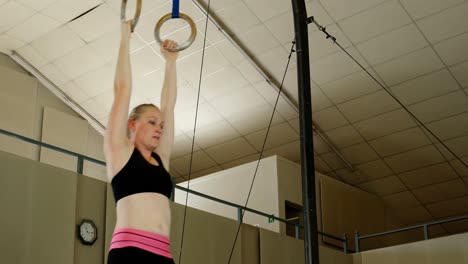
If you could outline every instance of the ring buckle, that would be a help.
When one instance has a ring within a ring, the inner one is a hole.
[[[194,22],[188,15],[181,13],[179,13],[179,17],[177,18],[180,18],[184,20],[189,24],[191,29],[191,33],[189,38],[185,43],[177,45],[176,47],[172,49],[168,49],[168,50],[173,51],[179,51],[183,50],[187,48],[194,42],[197,32],[196,26]],[[172,13],[169,13],[160,18],[155,27],[154,33],[156,41],[161,45],[162,41],[160,37],[160,30],[163,24],[167,21],[172,18]]]
[[[132,21],[131,28],[131,32],[133,32],[138,22],[141,12],[142,2],[141,0],[137,0],[137,6],[134,17]],[[121,22],[125,22],[126,20],[126,10],[127,0],[122,0],[121,11]]]

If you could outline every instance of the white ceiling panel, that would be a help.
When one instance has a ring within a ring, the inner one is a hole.
[[[355,168],[355,182],[352,183],[360,183],[386,177],[392,175],[393,171],[380,159],[356,165],[354,168]]]
[[[132,53],[131,56],[132,75],[136,78],[140,77],[160,69],[164,66],[164,60],[156,53],[154,51],[151,47],[147,46],[143,48]]]
[[[453,74],[457,80],[463,87],[468,88],[468,74],[466,74],[468,71],[468,61],[451,67],[450,66],[450,70]],[[465,90],[465,94],[468,94],[467,89]]]
[[[367,41],[361,43],[356,47],[371,65],[376,65],[397,57],[425,47],[429,45],[420,32],[414,24],[410,24],[389,32]]]
[[[72,79],[69,77],[62,71],[60,69],[56,64],[50,63],[39,68],[40,72],[46,76],[50,81],[56,85],[60,86],[70,81]]]
[[[416,123],[404,109],[400,108],[400,109],[382,114],[354,124],[354,126],[360,133],[363,137],[369,140],[404,130],[413,127],[417,125]]]
[[[104,66],[86,73],[75,79],[74,78],[74,82],[83,90],[85,94],[87,94],[92,97],[96,96],[103,93],[103,92],[113,88],[113,82],[114,80],[115,68],[111,66],[113,65],[108,64],[104,65]]]
[[[212,147],[206,149],[207,154],[212,158],[218,163],[221,164],[230,161],[238,159],[242,157],[254,154],[256,151],[245,139],[241,137]]]
[[[234,128],[243,135],[245,135],[259,130],[268,126],[273,111],[273,107],[269,104],[264,104],[259,106],[251,108],[246,109],[242,109],[241,112],[231,116],[225,117]],[[272,124],[277,124],[285,121],[280,115],[275,114],[273,120]],[[244,118],[249,115],[248,119]]]
[[[345,148],[341,149],[340,151],[345,159],[346,160],[353,165],[358,164],[365,163],[377,159],[378,157],[375,151],[370,147],[368,143],[362,143],[360,144],[355,145]]]
[[[277,125],[272,126],[268,132],[268,136],[266,142],[265,141],[266,134],[268,129],[263,129],[259,131],[246,135],[245,138],[257,151],[260,151],[265,143],[264,150],[269,149],[280,146],[284,144],[290,143],[294,141],[298,141],[299,137],[296,131],[292,129],[289,123],[285,122]]]
[[[217,97],[222,96],[230,92],[243,87],[248,84],[248,81],[244,79],[240,73],[237,69],[233,67],[229,67],[215,73],[209,76],[203,81],[201,91],[202,96],[209,101]],[[243,109],[245,107],[239,107],[239,109]]]
[[[277,0],[242,0],[256,16],[263,22],[284,12],[289,10],[291,7],[291,3],[287,1]]]
[[[114,95],[114,90],[115,89],[111,88],[105,91],[94,97],[93,98],[96,103],[105,111],[105,114],[102,114],[101,117],[104,116],[108,115],[108,113],[110,113],[112,106],[113,101],[112,99]]]
[[[393,93],[404,105],[408,105],[412,104],[449,93],[455,91],[459,89],[459,87],[455,80],[447,69],[442,69],[442,70],[430,73],[414,79],[405,82],[390,88]]]
[[[310,73],[311,77],[318,85],[322,85],[326,83],[359,71],[361,68],[352,61],[347,55],[342,52],[338,52],[319,59],[311,63],[310,68]],[[354,48],[346,50],[362,62],[362,60],[357,52]],[[366,63],[362,66],[366,67]]]
[[[381,89],[379,85],[371,78],[370,78],[366,72],[360,71],[361,72],[354,73],[345,77],[325,84],[320,86],[325,94],[336,104],[338,104],[348,100],[351,100],[364,95],[369,94],[377,90]]]
[[[262,24],[261,23],[257,16],[247,6],[243,1],[235,1],[234,3],[227,5],[216,13],[222,21],[226,21],[231,25],[235,25],[235,27],[229,28],[237,34],[245,32],[250,29],[257,25]]]
[[[97,118],[101,118],[105,116],[109,115],[109,112],[103,107],[95,100],[92,98],[81,103],[81,106],[89,113]]]
[[[406,10],[410,13],[411,17],[416,20],[441,11],[448,8],[452,6],[463,2],[465,0],[446,0],[442,1],[438,0],[400,0]]]
[[[316,30],[314,31],[310,31],[308,36],[309,46],[310,61],[315,61],[321,58],[326,56],[337,52],[342,50],[336,45],[334,44],[331,39],[327,39],[325,34],[321,31]],[[336,24],[332,24],[326,28],[327,32],[336,38],[337,43],[342,47],[346,49],[352,45],[348,38],[344,34],[340,28]]]
[[[294,31],[293,16],[292,12],[288,11],[276,16],[275,16],[268,20],[264,23],[265,25],[279,42],[284,45],[289,45],[294,38]]]
[[[243,56],[238,49],[233,46],[228,40],[224,40],[220,42],[219,42],[214,45],[215,48],[222,53],[224,57],[228,59],[228,61],[235,65],[243,60],[244,58]]]
[[[344,0],[320,0],[320,2],[331,15],[338,20],[345,18],[364,11],[373,7],[385,1],[386,0],[359,0],[351,2]]]
[[[7,33],[13,37],[26,43],[28,43],[39,37],[56,28],[60,26],[60,23],[57,21],[41,14],[37,13],[22,23],[10,29]]]
[[[37,51],[30,45],[25,45],[23,46],[17,50],[19,54],[35,67],[38,68],[48,63],[49,61],[45,58]]]
[[[53,30],[41,37],[35,40],[30,45],[49,61],[53,61],[85,45],[85,42],[66,26],[62,26]],[[57,43],[61,43],[61,45],[54,45]]]
[[[383,199],[386,205],[392,208],[400,209],[403,208],[413,208],[421,205],[420,203],[414,196],[411,192],[407,191],[403,192],[402,192],[390,195],[383,197]]]
[[[399,179],[395,176],[392,176],[384,178],[368,182],[358,185],[358,187],[371,193],[373,193],[380,196],[384,196],[406,191],[406,188]]]
[[[456,91],[451,93],[441,96],[419,103],[413,105],[409,107],[410,111],[423,122],[430,122],[438,120],[455,115],[468,111],[468,97],[462,91]]]
[[[358,98],[338,105],[339,110],[352,122],[355,122],[370,118],[370,117],[390,111],[394,110],[399,108],[400,106],[386,91],[381,90],[371,94],[364,96]]]
[[[81,38],[87,43],[92,41],[104,34],[120,29],[120,25],[114,22],[119,19],[119,16],[113,12],[107,4],[103,4],[94,9],[85,16],[79,18],[68,23],[69,28],[77,34]]]
[[[443,139],[447,139],[461,136],[462,135],[468,134],[468,112],[457,115],[427,124],[428,128],[438,137],[443,140]]]
[[[464,196],[464,197],[457,198],[450,200],[446,200],[436,203],[428,205],[427,206],[428,209],[434,217],[439,218],[445,218],[460,215],[466,214],[468,211],[468,196]]]
[[[329,140],[333,143],[333,145],[339,148],[342,148],[357,144],[363,142],[364,142],[364,140],[359,134],[352,126],[348,125],[346,126],[345,126],[328,131],[325,134]]]
[[[427,146],[402,153],[384,158],[385,161],[395,172],[400,173],[410,170],[416,169],[427,166],[444,161],[443,157],[432,144],[431,146]]]
[[[41,11],[41,13],[60,22],[65,23],[70,21],[80,15],[104,2],[101,0],[82,0],[78,1],[72,0],[58,0]]]
[[[247,50],[252,53],[256,54],[260,54],[264,52],[280,45],[280,44],[267,28],[262,24],[250,28],[246,31],[240,32],[238,36],[241,42],[243,42]]]
[[[391,86],[408,80],[430,72],[435,71],[442,68],[443,66],[442,62],[432,49],[433,48],[425,48],[409,54],[378,65],[374,68],[379,75],[385,82],[387,85]]]
[[[418,127],[400,132],[376,139],[369,142],[369,143],[373,148],[381,157],[385,157],[417,148],[431,144],[431,141],[427,138],[422,130]]]
[[[391,1],[387,1],[376,7],[342,20],[343,21],[338,22],[345,33],[351,40],[355,44],[365,41],[391,30],[398,28],[411,22],[410,18],[397,0],[391,0]],[[372,21],[372,23],[368,22]]]
[[[171,159],[174,159],[185,155],[191,153],[192,149],[192,145],[193,139],[182,132],[181,134],[175,136],[174,141],[174,145],[172,151]],[[200,148],[197,143],[196,141],[193,147],[194,151],[198,151]],[[174,166],[173,163],[172,166]]]
[[[433,46],[437,52],[441,57],[444,62],[448,65],[452,65],[468,60],[468,33],[467,33],[445,40]]]
[[[216,122],[222,120],[222,116],[214,110],[212,106],[207,103],[199,104],[197,119],[196,121],[197,127],[202,127],[211,123]],[[182,131],[193,131],[194,126],[195,122],[195,116],[196,112],[191,109],[180,112],[175,111],[175,119],[179,121],[176,122],[176,127]]]
[[[266,157],[276,155],[283,157],[294,162],[300,162],[300,145],[299,141],[295,141],[295,142],[285,144],[265,151],[263,156]]]
[[[284,50],[282,46],[277,46],[277,47],[270,49],[265,52],[260,53],[256,58],[260,65],[268,66],[272,77],[278,80],[282,80],[285,73],[287,63],[289,54]],[[290,70],[296,68],[296,61],[293,59],[291,59],[288,68]],[[294,76],[293,80],[297,80],[297,76]]]
[[[214,109],[223,116],[230,116],[235,114],[244,109],[252,108],[256,106],[266,104],[266,102],[262,96],[253,88],[250,86],[246,86],[237,89],[233,89],[217,97],[210,102]]]
[[[84,74],[101,66],[105,63],[104,59],[100,57],[100,56],[93,48],[88,45],[85,45],[64,56],[52,63],[66,76],[73,79],[78,77]],[[78,64],[81,67],[77,67]]]
[[[222,121],[215,122],[201,127],[197,127],[195,140],[196,144],[203,148],[207,148],[213,146],[238,138],[241,136],[229,123],[224,120],[220,120]],[[193,134],[193,131],[188,131],[186,134],[191,138]]]
[[[414,194],[417,198],[420,201],[424,204],[428,204],[458,197],[463,196],[468,194],[468,187],[464,183],[462,179],[458,179],[446,182],[432,185],[425,187],[412,190]]]
[[[6,54],[10,54],[12,49],[13,50],[19,48],[25,45],[26,44],[6,34],[2,34],[1,36],[0,34],[0,51],[5,53]]]
[[[171,160],[171,165],[179,174],[183,175],[187,175],[191,172],[195,172],[210,168],[216,165],[216,162],[208,156],[205,152],[200,150],[193,153],[192,164],[191,161],[191,153],[178,158]]]
[[[17,0],[17,2],[18,2],[33,9],[37,11],[40,11],[53,3],[58,0]]]
[[[349,123],[345,118],[341,112],[335,107],[330,107],[323,110],[314,113],[313,116],[313,121],[324,131],[329,131],[329,130],[343,126]]]
[[[468,29],[468,20],[464,18],[468,12],[468,3],[465,1],[464,3],[445,10],[441,12],[417,21],[417,26],[421,29],[423,33],[431,43],[436,43],[440,41],[457,35],[466,32]]]
[[[62,85],[61,84],[61,89],[77,103],[80,104],[85,101],[89,99],[90,98],[92,98],[84,92],[74,81],[70,81],[66,83]],[[106,124],[103,125],[107,125],[107,122]]]
[[[454,170],[453,170],[448,162],[444,162],[438,164],[432,165],[418,169],[409,171],[399,174],[400,179],[410,188],[412,189],[439,183],[447,181],[454,179],[458,177]]]
[[[17,25],[18,25],[25,21],[34,15],[35,11],[31,8],[21,4],[15,1],[9,1],[1,5],[0,6],[0,32],[3,33]]]

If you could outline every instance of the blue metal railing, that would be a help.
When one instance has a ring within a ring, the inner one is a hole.
[[[248,212],[266,217],[269,219],[278,221],[284,223],[288,225],[294,225],[295,229],[295,235],[296,239],[299,239],[300,229],[304,227],[302,225],[290,223],[288,220],[277,217],[271,214],[269,214],[253,209],[214,197],[192,190],[186,188],[181,186],[175,185],[174,187],[179,190],[211,200],[217,202],[221,203],[225,205],[237,208],[238,221],[242,221],[242,209]],[[83,167],[84,161],[87,161],[104,166],[107,164],[102,161],[71,151],[52,145],[36,140],[13,133],[2,129],[0,129],[0,133],[26,142],[67,154],[71,156],[77,157],[77,171],[79,174],[83,174]],[[318,230],[318,234],[341,242],[342,243],[344,252],[347,253],[348,246],[346,234],[343,234],[343,237],[340,237],[322,232]]]

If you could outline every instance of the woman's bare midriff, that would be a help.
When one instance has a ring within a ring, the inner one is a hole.
[[[116,209],[117,215],[116,228],[132,228],[159,234],[168,237],[170,236],[171,220],[171,213],[169,201],[167,197],[158,193],[140,193],[128,196],[121,199],[117,202]]]

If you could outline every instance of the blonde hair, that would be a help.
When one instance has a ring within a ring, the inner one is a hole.
[[[141,116],[147,109],[147,108],[151,108],[151,107],[159,110],[159,108],[153,104],[149,104],[141,104],[132,109],[132,110],[129,115],[128,121],[137,121]],[[128,126],[127,127],[127,135],[129,138],[130,134],[130,130]]]

